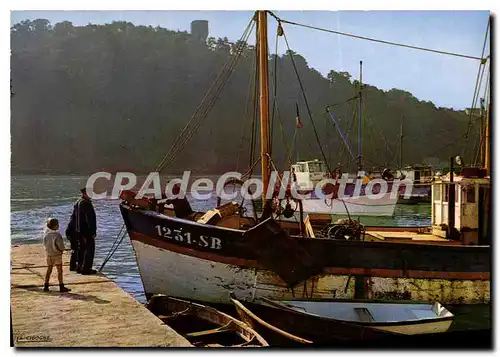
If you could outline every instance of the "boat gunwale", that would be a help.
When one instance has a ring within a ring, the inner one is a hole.
[[[266,302],[270,305],[275,308],[293,313],[321,319],[322,320],[345,324],[353,324],[361,326],[372,327],[404,326],[409,325],[423,325],[438,322],[444,321],[453,320],[455,316],[447,309],[443,306],[451,315],[451,316],[433,318],[429,319],[411,320],[403,321],[377,322],[366,322],[345,320],[341,320],[333,318],[326,317],[321,315],[317,315],[309,312],[303,311],[298,310],[294,308],[282,305],[273,300],[264,298],[258,298],[255,300],[260,300]],[[399,333],[390,331],[387,333],[393,333],[397,335],[402,335]]]
[[[148,304],[154,299],[164,300],[168,303],[170,301],[176,304],[185,305],[189,308],[190,307],[194,307],[197,309],[202,309],[223,317],[227,320],[234,324],[238,327],[249,332],[263,347],[269,347],[268,342],[256,331],[252,327],[241,321],[213,307],[208,305],[204,305],[197,302],[190,301],[163,294],[155,294],[148,301],[145,306],[148,307]],[[239,331],[236,329],[233,331],[238,334],[243,340],[246,340]],[[244,342],[247,343],[251,343],[253,339]],[[213,320],[209,322],[215,323]],[[192,315],[197,316],[196,313]]]
[[[398,247],[402,245],[419,245],[424,249],[429,249],[433,247],[440,249],[454,250],[455,249],[469,250],[473,249],[477,250],[486,248],[491,249],[491,245],[454,245],[447,243],[443,243],[431,241],[424,243],[426,244],[414,243],[408,243],[404,241],[399,242],[391,241],[349,241],[335,240],[327,238],[321,238],[317,237],[313,238],[296,235],[290,235],[291,238],[296,239],[312,240],[316,241],[333,242],[346,245],[361,244],[368,246],[377,246],[384,245]],[[126,209],[132,212],[161,219],[175,222],[181,224],[189,225],[205,229],[214,230],[220,230],[233,233],[236,233],[243,236],[246,230],[237,229],[220,226],[210,225],[200,223],[187,219],[172,216],[168,216],[151,210],[146,210],[133,208],[121,201],[120,205]],[[286,221],[276,220],[278,222],[297,223],[290,221]]]

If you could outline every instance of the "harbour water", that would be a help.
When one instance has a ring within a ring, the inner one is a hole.
[[[63,235],[71,214],[73,206],[79,195],[79,189],[85,186],[87,177],[81,176],[11,176],[11,244],[40,243],[47,218],[52,216],[60,221],[61,232]],[[128,238],[125,238],[113,256],[104,267],[103,272],[122,288],[141,302],[145,302],[145,298],[133,251]],[[96,241],[96,252],[94,268],[99,268],[110,250],[123,224],[118,205],[120,201],[110,199],[94,200],[97,218],[98,230]],[[430,224],[430,205],[397,205],[394,217],[362,217],[361,223],[366,225],[395,226],[426,226]],[[192,207],[199,211],[216,206],[216,198],[204,201],[197,201],[190,199]],[[66,241],[68,247],[70,242]]]

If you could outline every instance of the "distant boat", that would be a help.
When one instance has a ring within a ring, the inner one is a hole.
[[[401,191],[398,203],[403,204],[410,204],[408,205],[423,203],[431,203],[431,198],[432,184],[435,172],[432,166],[418,165],[411,165],[397,171],[396,176],[401,179],[407,179],[413,182],[412,191],[410,197],[405,197]]]
[[[233,302],[241,319],[247,322],[258,330],[271,341],[276,340],[276,336],[284,338],[293,336],[290,341],[300,339],[317,343],[332,343],[346,341],[376,340],[388,338],[397,339],[399,335],[413,335],[442,333],[447,331],[451,325],[454,315],[438,303],[403,303],[336,301],[277,301],[266,299],[260,299],[255,302],[241,302],[233,298]]]
[[[365,194],[365,190],[366,184],[361,185],[359,195],[354,195],[355,187],[356,175],[348,175],[349,183],[346,183],[343,193],[344,197],[339,197],[339,184],[331,185],[332,184],[325,185],[322,190],[324,195],[331,195],[331,198],[318,197],[315,191],[316,185],[324,179],[330,178],[325,168],[326,166],[324,162],[317,159],[313,160],[296,162],[291,168],[294,175],[297,191],[302,194],[310,194],[310,198],[302,200],[303,211],[309,213],[316,213],[336,215],[346,215],[347,211],[354,216],[392,216],[396,205],[398,201],[398,194],[391,195],[392,186],[392,182],[387,181],[387,193],[379,197],[370,197]],[[373,194],[378,194],[378,187],[373,187]]]
[[[176,331],[181,334],[196,347],[265,347],[269,345],[260,335],[245,324],[238,320],[214,308],[183,300],[162,295],[155,295],[147,302],[146,307],[159,318]]]
[[[430,189],[434,176],[434,170],[432,166],[426,165],[410,165],[396,172],[396,176],[402,179],[404,178],[413,181],[414,185],[418,185],[418,187],[423,187],[428,188],[430,193]]]

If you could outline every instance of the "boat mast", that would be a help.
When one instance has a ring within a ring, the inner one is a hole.
[[[484,102],[488,103],[487,104],[485,119],[484,128],[484,147],[480,148],[484,151],[484,167],[488,176],[490,175],[491,155],[490,131],[491,125],[491,77],[490,72],[488,76],[489,83],[486,84],[487,88],[482,104],[482,107],[484,107]],[[491,62],[489,70],[491,72]],[[490,56],[490,62],[492,59]]]
[[[479,128],[480,136],[480,142],[483,140],[481,136],[486,134],[485,129],[485,106],[484,104],[485,98],[480,98],[480,124]],[[479,160],[480,167],[484,167],[485,163],[485,145],[481,145],[480,147],[480,151]]]
[[[401,171],[403,167],[403,136],[404,138],[403,131],[403,125],[404,115],[401,120],[400,131],[400,149],[399,158],[400,160],[399,167]]]
[[[258,11],[257,26],[258,63],[259,65],[259,106],[260,122],[261,160],[261,164],[263,188],[263,194],[262,199],[264,204],[266,200],[266,195],[269,182],[269,160],[268,156],[269,150],[269,125],[268,78],[268,54],[267,31],[267,11]]]
[[[484,166],[486,169],[487,175],[490,175],[490,131],[491,109],[491,100],[488,104],[487,114],[486,114],[485,135],[485,145],[484,149],[485,155]]]
[[[359,90],[359,113],[358,123],[359,127],[358,128],[358,159],[357,161],[358,171],[362,171],[362,61],[360,61],[360,69]]]

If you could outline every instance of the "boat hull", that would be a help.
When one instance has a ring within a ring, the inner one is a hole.
[[[318,197],[315,190],[298,190],[303,195],[308,195],[308,197],[302,201],[304,212],[337,215],[346,215],[348,210],[349,214],[356,216],[393,216],[395,207],[398,202],[398,193],[392,193],[392,182],[389,182],[386,194],[380,193],[380,187],[377,186],[373,187],[372,194],[366,196],[365,189],[365,185],[359,188],[359,193],[355,194],[355,184],[346,184],[342,198],[339,198],[339,185],[327,185],[323,190],[323,194],[332,198]]]
[[[352,197],[329,199],[312,198],[303,200],[302,202],[304,212],[337,215],[347,215],[347,210],[351,216],[392,216],[394,213],[395,207],[398,201],[397,195],[394,199],[391,193],[388,193],[379,198],[370,198],[367,196]]]
[[[321,272],[294,286],[288,286],[277,273],[263,266],[241,231],[196,223],[149,212],[135,210],[122,205],[121,209],[135,253],[146,295],[162,294],[205,302],[230,304],[229,294],[233,292],[243,299],[265,297],[273,299],[315,298],[353,299],[361,297],[367,299],[438,301],[445,303],[465,304],[488,303],[490,299],[489,249],[481,247],[425,245],[380,242],[354,242],[298,238],[297,242],[324,266]],[[161,227],[173,234],[166,239]],[[172,232],[182,232],[182,236],[175,236]]]
[[[443,321],[423,322],[418,324],[406,325],[390,325],[379,327],[377,326],[372,328],[383,331],[401,334],[410,335],[416,335],[427,334],[442,333],[448,331],[453,321],[451,320],[445,320]]]
[[[271,341],[281,342],[285,344],[298,342],[299,339],[310,341],[315,344],[323,344],[327,345],[334,344],[348,343],[352,341],[371,341],[399,337],[394,333],[356,324],[330,320],[311,315],[298,313],[294,311],[279,309],[260,304],[252,303],[245,301],[239,303],[247,310],[242,318],[246,319],[245,315],[251,319],[250,323],[255,325],[257,321],[256,317],[261,321],[260,326],[266,325],[267,329],[260,332]],[[283,340],[287,336],[289,341]],[[239,313],[244,312],[240,308]]]
[[[389,348],[408,348],[412,347],[419,348],[454,348],[458,346],[468,348],[476,346],[483,348],[487,347],[491,348],[491,330],[486,329],[472,330],[468,329],[456,331],[446,330],[452,322],[448,319],[436,324],[432,322],[418,323],[413,326],[405,323],[404,327],[384,326],[389,329],[394,328],[404,333],[399,335],[392,331],[381,331],[372,327],[371,330],[363,329],[367,332],[377,331],[382,332],[386,336],[374,335],[373,333],[359,334],[363,327],[352,324],[342,325],[321,319],[311,319],[307,316],[302,315],[297,318],[297,314],[278,313],[271,307],[259,304],[236,300],[233,297],[232,301],[241,320],[251,326],[263,336],[271,345],[292,346],[296,347],[314,341],[316,346],[319,342],[327,345],[342,346],[348,348],[376,347]],[[311,340],[305,340],[306,335]],[[283,329],[278,328],[280,325]]]
[[[408,335],[443,333],[449,330],[455,316],[438,302],[432,304],[426,303],[404,302],[376,302],[327,300],[312,301],[294,300],[290,301],[282,300],[263,300],[263,304],[276,308],[286,314],[299,314],[301,318],[318,319],[324,319],[334,324],[339,322],[368,327],[384,332]]]

